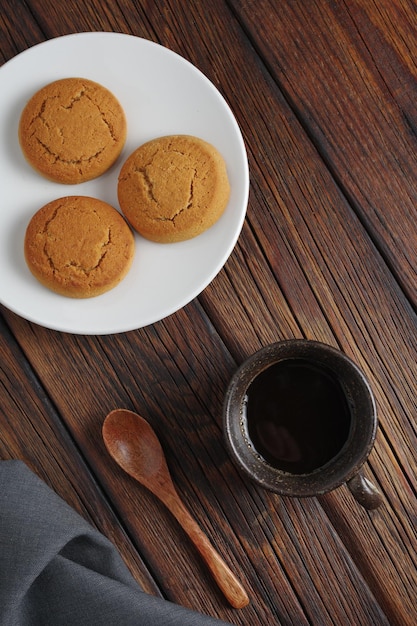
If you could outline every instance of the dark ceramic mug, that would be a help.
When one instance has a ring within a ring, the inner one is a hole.
[[[356,500],[367,509],[377,508],[382,502],[380,491],[362,474],[362,467],[373,447],[377,428],[377,418],[374,397],[366,377],[356,364],[342,352],[326,344],[310,340],[296,339],[271,344],[260,350],[243,363],[231,380],[226,393],[223,418],[226,442],[231,456],[240,469],[259,485],[282,495],[296,497],[316,496],[330,491],[346,483]]]

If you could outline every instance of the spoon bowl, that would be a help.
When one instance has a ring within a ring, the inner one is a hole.
[[[168,508],[187,534],[206,563],[214,579],[231,605],[235,608],[242,608],[249,603],[249,599],[241,584],[214,548],[206,536],[192,517],[182,502],[173,484],[162,447],[153,429],[146,420],[134,412],[124,409],[116,409],[108,414],[103,424],[102,432],[105,445],[110,455],[123,470],[153,493]]]
[[[129,410],[119,409],[111,412],[105,419],[102,430],[104,442],[109,453],[124,471],[151,490],[154,485],[153,477],[158,476],[159,472],[168,470],[162,447],[153,429],[145,419]]]

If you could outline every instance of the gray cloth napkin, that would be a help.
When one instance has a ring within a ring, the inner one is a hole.
[[[126,626],[218,626],[226,623],[144,593],[133,579],[115,548],[105,537],[95,530],[20,461],[0,461],[0,626],[111,626],[115,625]]]

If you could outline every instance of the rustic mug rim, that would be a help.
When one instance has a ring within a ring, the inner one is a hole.
[[[304,339],[293,339],[276,342],[263,347],[245,360],[232,377],[227,388],[223,408],[223,426],[226,444],[230,455],[237,466],[253,481],[263,487],[280,494],[296,497],[313,496],[328,492],[348,481],[358,472],[368,457],[374,443],[378,424],[375,401],[368,379],[356,363],[340,350],[322,342]],[[243,413],[244,396],[251,382],[262,372],[272,365],[288,359],[304,359],[329,370],[338,378],[348,403],[352,421],[349,436],[341,450],[327,463],[311,472],[304,474],[292,474],[273,467],[253,448],[245,430],[245,419]]]

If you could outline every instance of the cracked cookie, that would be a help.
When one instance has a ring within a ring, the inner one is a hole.
[[[47,178],[58,183],[73,184],[81,183],[100,176],[116,161],[125,143],[127,130],[124,110],[114,95],[103,86],[93,81],[81,78],[66,78],[48,84],[33,95],[24,108],[19,121],[19,140],[24,156],[34,169]]]
[[[193,238],[209,228],[218,220],[226,208],[229,198],[230,188],[224,159],[214,146],[197,137],[186,135],[173,135],[158,138],[144,144],[132,153],[123,165],[118,179],[118,197],[121,210],[134,229],[147,239],[162,243],[171,243]]]
[[[24,244],[24,252],[27,265],[34,276],[45,286],[59,294],[75,298],[86,298],[99,295],[113,288],[124,278],[130,268],[134,254],[134,236],[123,216],[112,206],[98,199],[85,196],[69,196],[54,200],[44,206],[35,213],[27,226]]]

